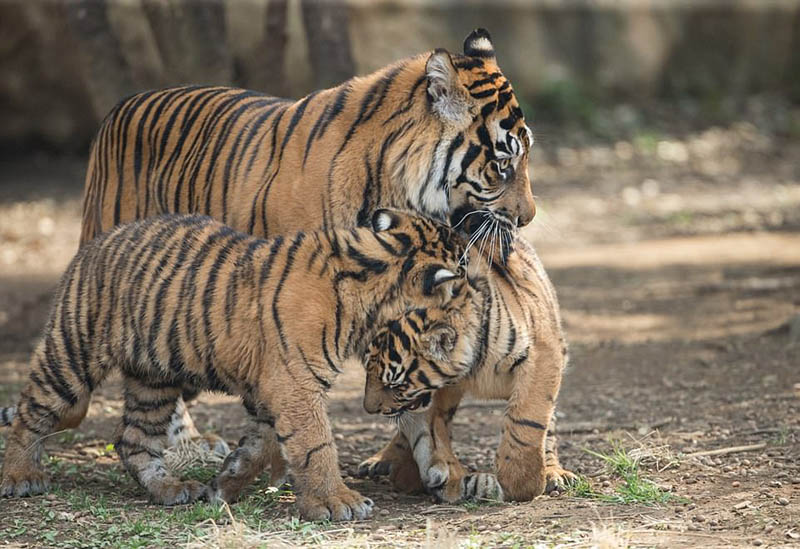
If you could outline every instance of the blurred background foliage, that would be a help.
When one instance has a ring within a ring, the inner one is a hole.
[[[0,147],[7,152],[36,149],[83,153],[104,114],[122,97],[141,90],[185,83],[236,85],[297,98],[314,89],[334,85],[352,75],[367,73],[401,58],[441,46],[459,52],[464,35],[481,25],[492,32],[501,68],[512,81],[528,117],[546,137],[551,129],[591,139],[647,139],[648,128],[668,125],[670,132],[746,119],[792,138],[800,135],[800,0],[178,0],[3,0],[0,7]]]

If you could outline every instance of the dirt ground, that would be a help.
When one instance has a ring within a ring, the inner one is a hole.
[[[562,464],[587,479],[578,490],[541,497],[527,504],[474,503],[438,506],[425,497],[398,494],[384,481],[354,479],[358,464],[390,438],[391,424],[367,415],[361,408],[363,373],[357,369],[346,372],[333,388],[330,408],[346,482],[377,502],[372,520],[343,524],[308,524],[293,519],[292,493],[270,491],[265,477],[232,511],[201,504],[167,510],[150,505],[107,446],[121,407],[117,382],[110,382],[95,396],[87,419],[79,430],[54,436],[48,446],[54,493],[21,501],[0,501],[0,545],[25,547],[275,546],[310,545],[361,547],[398,546],[463,547],[703,547],[800,546],[800,385],[800,283],[800,143],[741,124],[676,136],[644,134],[625,142],[558,147],[544,139],[532,162],[540,213],[525,235],[535,243],[558,290],[571,346],[571,362],[559,399],[559,439]],[[4,160],[0,166],[0,405],[12,403],[26,375],[26,361],[46,316],[51,289],[77,245],[83,166],[80,159],[31,158]],[[489,471],[499,436],[503,403],[466,401],[455,420],[455,450],[470,468]],[[198,425],[236,442],[243,431],[245,414],[234,398],[205,394],[192,409]],[[600,455],[626,457],[628,466],[611,470]],[[184,473],[206,479],[213,469],[194,464]],[[632,495],[630,474],[647,491]]]

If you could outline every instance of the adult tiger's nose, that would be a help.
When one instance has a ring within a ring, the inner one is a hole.
[[[529,224],[533,219],[535,217],[536,209],[535,203],[531,202],[529,210],[527,207],[521,214],[517,216],[515,221],[518,228],[521,228]]]

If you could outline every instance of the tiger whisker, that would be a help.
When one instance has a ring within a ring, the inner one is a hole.
[[[483,230],[491,220],[487,218],[475,233],[471,237],[465,248],[465,250],[461,258],[461,261],[466,261],[469,252],[476,242],[480,237]]]
[[[482,210],[473,210],[462,217],[460,221],[455,225],[451,228],[455,229],[459,227],[469,216],[478,213],[486,213]]]

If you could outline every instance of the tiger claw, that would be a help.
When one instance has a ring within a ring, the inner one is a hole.
[[[374,461],[369,459],[362,462],[358,467],[357,476],[361,478],[375,478],[388,475],[391,473],[392,463],[388,461]]]

